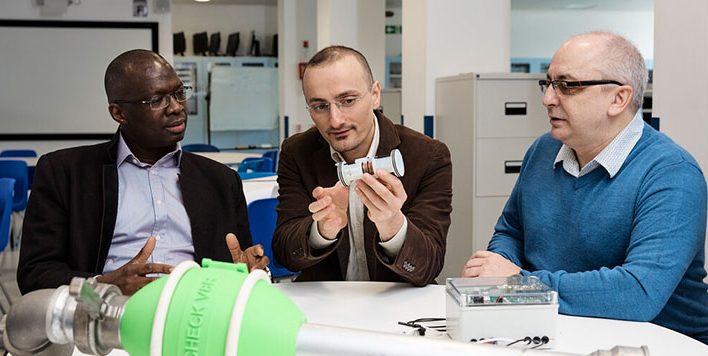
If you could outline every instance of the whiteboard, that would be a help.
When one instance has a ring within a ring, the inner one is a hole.
[[[156,50],[157,23],[116,22],[36,21],[17,21],[7,20],[0,23],[0,139],[51,139],[51,135],[60,139],[87,138],[97,134],[113,134],[118,126],[110,117],[103,82],[105,70],[112,59],[128,49],[140,48]]]
[[[209,115],[210,129],[214,131],[263,130],[269,130],[278,128],[278,97],[277,68],[265,67],[239,67],[217,66],[212,68],[211,75],[210,94],[211,98]]]

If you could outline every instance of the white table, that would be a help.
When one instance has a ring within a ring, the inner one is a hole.
[[[398,321],[406,321],[424,317],[445,317],[445,293],[444,286],[432,285],[420,288],[401,283],[367,282],[297,282],[295,283],[280,283],[275,285],[298,305],[307,317],[308,322],[329,325],[400,334],[409,328],[397,324]],[[708,346],[681,334],[654,324],[642,322],[633,322],[559,315],[558,324],[558,340],[554,351],[584,355],[589,354],[599,349],[608,350],[617,345],[637,347],[647,345],[652,356],[703,356],[708,355]],[[124,350],[113,350],[110,356],[128,356]],[[76,351],[73,356],[85,355]]]
[[[397,321],[407,321],[425,317],[445,317],[445,287],[441,285],[431,285],[421,288],[399,283],[367,282],[297,282],[276,284],[278,288],[291,298],[301,309],[307,317],[308,322],[337,326],[394,333],[401,333],[411,328],[398,325]],[[647,344],[652,356],[668,356],[681,355],[704,356],[708,355],[708,346],[684,335],[651,323],[622,321],[616,320],[558,315],[558,339],[554,351],[587,355],[599,349],[608,350],[617,345],[638,347]]]
[[[260,157],[263,155],[256,153],[237,152],[227,151],[222,151],[220,152],[192,152],[198,155],[208,158],[229,166],[237,166],[244,158],[255,157]]]
[[[278,196],[278,191],[277,176],[273,176],[244,180],[242,181],[243,185],[243,189],[247,204],[256,200],[269,198]]]

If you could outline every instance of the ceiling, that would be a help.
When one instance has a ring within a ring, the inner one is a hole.
[[[233,5],[256,5],[277,6],[277,0],[211,0],[206,4]],[[386,0],[386,4],[387,8],[400,8],[402,5],[402,0]],[[179,4],[196,4],[195,0],[173,0],[174,3]]]
[[[654,5],[654,0],[548,0],[511,0],[511,7],[515,10],[564,10],[562,9],[575,10],[585,9],[592,10],[610,10],[614,11],[631,10],[635,10],[653,11]],[[226,5],[254,5],[277,6],[277,0],[212,0],[203,4]],[[398,8],[402,7],[402,0],[386,0],[386,8]],[[177,4],[198,4],[193,0],[172,0]]]
[[[206,5],[210,4],[219,5],[256,5],[277,6],[277,0],[211,0],[205,3],[200,3]],[[173,0],[173,3],[180,4],[201,4],[193,0]]]
[[[620,1],[616,0],[511,0],[512,9],[517,10],[580,10],[584,9],[591,10],[602,10],[621,11],[632,10],[653,11],[654,7],[654,0],[624,0]]]

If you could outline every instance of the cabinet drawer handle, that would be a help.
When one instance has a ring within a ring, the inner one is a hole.
[[[522,162],[521,160],[508,160],[504,162],[504,170],[505,174],[516,174],[520,173]]]
[[[509,116],[514,115],[518,115],[523,116],[527,115],[527,106],[528,106],[526,102],[505,102],[504,106],[505,108],[505,115]]]

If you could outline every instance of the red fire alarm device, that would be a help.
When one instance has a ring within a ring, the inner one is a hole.
[[[308,40],[304,40],[302,46],[302,56],[301,61],[298,65],[298,71],[299,79],[302,80],[303,78],[306,65],[309,60],[309,42]]]

